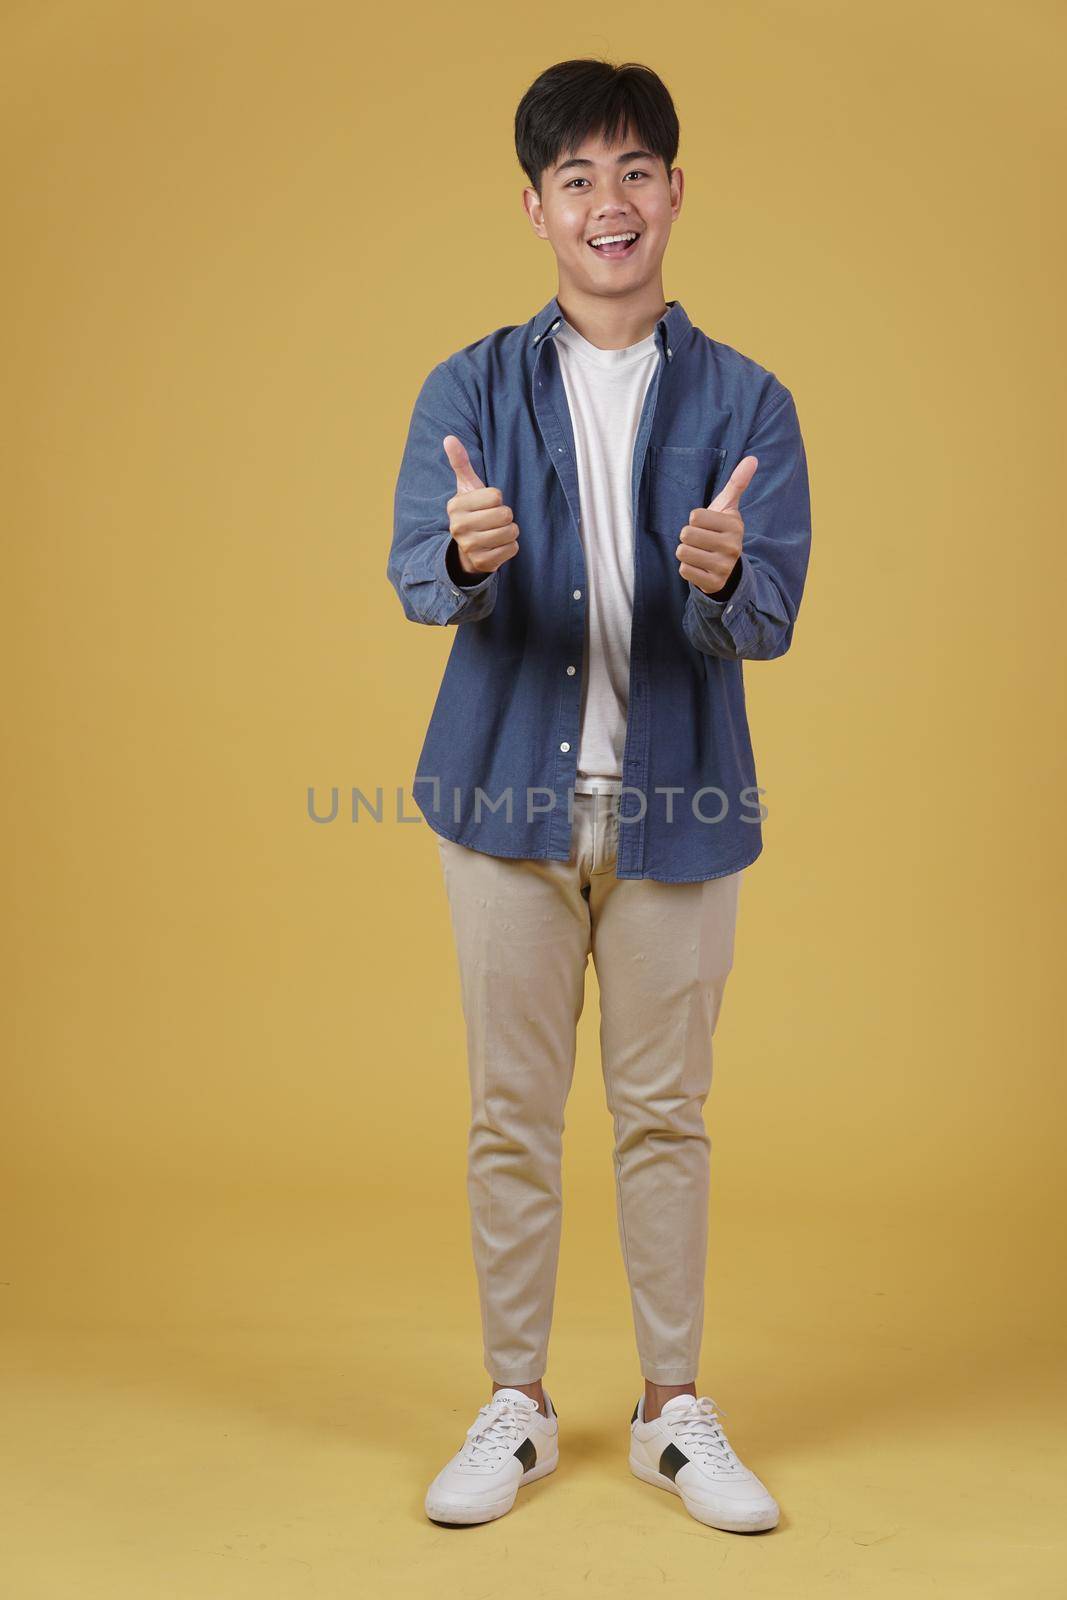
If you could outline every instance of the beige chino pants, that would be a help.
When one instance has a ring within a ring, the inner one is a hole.
[[[561,1234],[563,1114],[573,1075],[588,956],[592,953],[601,995],[600,1046],[607,1105],[613,1118],[617,1214],[642,1376],[656,1383],[683,1384],[696,1381],[703,1325],[711,1144],[702,1115],[712,1076],[712,1039],[732,962],[741,873],[683,885],[615,877],[619,822],[616,797],[606,793],[574,796],[574,845],[570,861],[493,857],[437,835],[457,951],[467,1038],[471,1112],[468,1152],[468,1195],[486,1369],[499,1384],[533,1384],[545,1375]]]

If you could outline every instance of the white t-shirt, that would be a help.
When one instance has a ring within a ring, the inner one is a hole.
[[[555,338],[573,428],[579,481],[580,532],[587,570],[587,629],[581,705],[580,736],[575,788],[580,793],[621,789],[628,702],[634,559],[634,535],[631,505],[631,475],[634,444],[645,397],[658,360],[655,333],[625,349],[605,350],[592,345],[565,318]]]

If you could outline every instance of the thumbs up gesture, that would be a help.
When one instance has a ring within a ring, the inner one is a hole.
[[[513,520],[512,509],[504,505],[500,489],[485,486],[471,465],[467,450],[457,436],[449,435],[443,439],[444,450],[456,477],[456,494],[445,504],[450,520],[450,531],[457,546],[460,565],[465,573],[485,577],[517,553],[519,529]]]
[[[741,460],[722,489],[706,508],[697,508],[690,512],[690,520],[681,531],[676,553],[680,574],[708,595],[713,596],[725,586],[741,553],[745,526],[738,508],[741,496],[752,480],[758,465],[758,457],[749,454]]]

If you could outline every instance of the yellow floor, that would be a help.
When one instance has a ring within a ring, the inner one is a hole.
[[[783,1512],[778,1530],[745,1537],[693,1522],[677,1498],[637,1481],[627,1470],[627,1423],[639,1386],[608,1182],[581,1193],[571,1185],[547,1385],[561,1413],[561,1465],[494,1525],[442,1529],[423,1518],[422,1492],[487,1395],[461,1195],[413,1200],[379,1256],[364,1253],[390,1195],[198,1197],[201,1209],[100,1197],[24,1196],[15,1246],[7,1251],[3,1414],[6,1594],[13,1600],[166,1600],[378,1596],[646,1596],[676,1582],[682,1592],[755,1596],[1062,1597],[1066,1592],[1062,1357],[1039,1309],[1046,1269],[979,1217],[866,1216],[859,1210],[770,1215],[745,1226],[742,1203],[715,1196],[701,1388],[717,1399],[734,1446],[775,1492]]]

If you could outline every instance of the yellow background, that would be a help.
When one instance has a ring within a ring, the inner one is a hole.
[[[353,4],[28,0],[3,6],[5,480],[9,1054],[3,1085],[6,1585],[17,1600],[454,1594],[646,1595],[668,1584],[745,1596],[1062,1596],[1062,1309],[1063,983],[1063,11],[1057,6],[786,4],[392,7],[375,17]],[[555,290],[554,258],[525,222],[511,123],[522,91],[552,61],[584,53],[651,64],[676,97],[687,186],[663,281],[700,328],[769,366],[795,393],[808,451],[815,523],[808,586],[791,653],[745,674],[767,841],[743,888],[736,960],[716,1041],[708,1301],[700,1388],[717,1399],[733,1442],[782,1502],[780,1528],[756,1539],[709,1530],[627,1471],[627,1422],[640,1385],[615,1220],[592,966],[567,1126],[564,1241],[547,1384],[561,1411],[562,1466],[487,1529],[443,1530],[423,1518],[422,1493],[487,1395],[464,1188],[468,1096],[457,970],[437,852],[427,826],[395,821],[396,788],[407,789],[453,634],[408,623],[385,576],[396,469],[413,398],[431,364],[498,325],[525,321]],[[313,825],[305,795],[383,787],[390,821]]]

